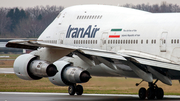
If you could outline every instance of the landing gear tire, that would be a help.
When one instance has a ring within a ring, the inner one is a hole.
[[[74,87],[76,86],[72,85],[70,87],[69,85],[68,91],[69,95],[74,95],[75,93],[76,88]]]
[[[143,100],[144,99],[147,97],[149,99],[155,99],[155,97],[158,99],[163,99],[164,96],[164,92],[162,88],[159,88],[156,84],[158,80],[158,79],[153,83],[154,82],[149,82],[149,87],[146,91],[146,89],[142,87],[141,89],[140,87],[139,94],[139,98]],[[142,81],[140,83],[136,83],[136,86],[138,86]]]
[[[164,95],[164,92],[162,88],[157,88],[156,91],[156,98],[159,99],[163,99]]]
[[[76,88],[76,94],[78,95],[82,95],[83,93],[83,86],[81,85],[77,85]]]
[[[83,93],[83,86],[81,85],[76,85],[78,86],[74,85],[70,85],[68,89],[69,96],[70,95],[74,95],[76,93],[78,95],[82,95]]]
[[[140,88],[139,93],[139,97],[142,101],[143,100],[146,98],[146,89],[142,87],[143,88]]]
[[[148,88],[147,93],[147,98],[150,99],[154,99],[155,97],[155,92],[154,88]]]

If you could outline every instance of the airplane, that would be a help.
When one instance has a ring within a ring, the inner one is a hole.
[[[149,88],[147,89],[141,87],[138,94],[140,99],[163,99],[164,95],[163,89],[157,86],[156,82],[160,81],[165,84],[172,85],[172,80],[180,80],[180,19],[179,21],[180,13],[154,13],[122,7],[106,5],[78,5],[74,6],[68,7],[59,13],[59,15],[54,20],[42,33],[37,40],[12,40],[7,43],[5,47],[28,49],[35,50],[28,54],[23,54],[16,58],[13,66],[15,74],[20,78],[26,80],[38,80],[44,77],[48,77],[53,84],[60,86],[69,86],[68,91],[69,95],[75,95],[73,94],[82,95],[83,93],[83,86],[78,84],[88,82],[93,76],[112,77],[119,77],[138,78],[148,83]],[[136,84],[137,87],[141,82]]]

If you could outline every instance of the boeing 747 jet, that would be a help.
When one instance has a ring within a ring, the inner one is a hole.
[[[83,93],[83,87],[77,84],[88,82],[91,76],[116,77],[121,77],[138,78],[148,83],[149,87],[148,89],[140,88],[139,93],[139,99],[162,99],[164,95],[163,89],[157,86],[156,82],[161,82],[168,85],[172,85],[172,80],[180,80],[180,13],[153,13],[127,8],[114,6],[100,5],[78,5],[70,7],[64,9],[44,31],[37,40],[11,40],[6,45],[6,47],[27,49],[35,50],[30,53],[21,55],[14,61],[14,73],[20,78],[26,80],[37,80],[47,76],[53,84],[60,86],[69,86],[68,91],[70,95],[75,95],[73,94],[82,95]],[[135,85],[140,85],[140,82]]]

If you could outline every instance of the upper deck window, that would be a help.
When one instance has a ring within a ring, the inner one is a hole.
[[[102,15],[78,15],[76,19],[101,19],[102,17]]]

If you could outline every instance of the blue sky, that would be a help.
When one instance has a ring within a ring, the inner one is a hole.
[[[127,3],[136,4],[141,4],[143,3],[148,4],[146,3],[153,4],[158,3],[159,5],[162,1],[166,1],[167,3],[171,3],[180,5],[180,0],[0,0],[0,7],[22,7],[24,8],[29,7],[33,7],[38,5],[42,5],[44,6],[49,5],[53,5],[62,6],[66,7],[74,5],[89,4],[97,4],[114,5],[123,5]]]

